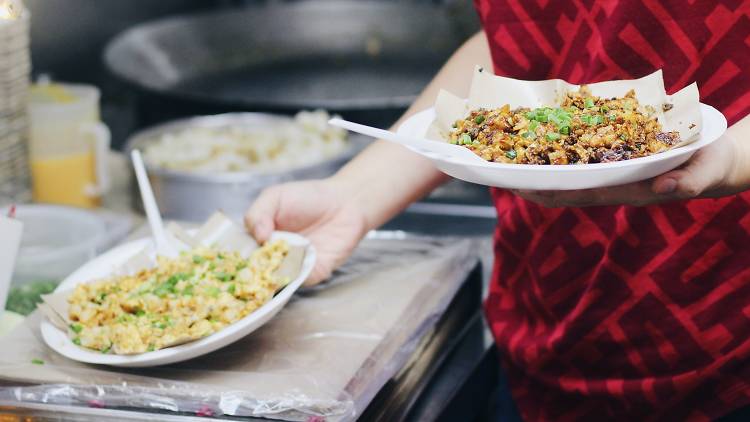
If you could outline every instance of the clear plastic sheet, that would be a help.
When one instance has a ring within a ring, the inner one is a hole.
[[[372,235],[362,243],[350,261],[326,284],[300,292],[279,315],[262,328],[239,342],[200,358],[167,367],[127,370],[79,364],[57,355],[46,347],[39,337],[38,326],[40,316],[36,313],[1,342],[5,345],[0,350],[0,379],[7,385],[32,385],[0,388],[0,404],[44,403],[58,405],[115,409],[126,408],[148,411],[186,412],[204,416],[214,415],[251,416],[300,421],[317,420],[354,420],[384,385],[399,370],[414,351],[419,341],[435,324],[477,260],[479,241],[465,239],[410,237],[397,232],[380,232]]]

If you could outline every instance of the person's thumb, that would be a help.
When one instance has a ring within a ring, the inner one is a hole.
[[[658,194],[671,195],[680,198],[693,198],[700,195],[713,186],[721,175],[717,168],[716,163],[707,162],[702,158],[702,154],[699,151],[694,158],[690,160],[687,165],[677,170],[674,170],[657,177],[652,186],[653,191]]]
[[[277,188],[273,187],[263,191],[253,204],[245,215],[244,219],[246,227],[249,232],[258,242],[262,243],[268,240],[275,228],[275,217],[277,213],[280,202],[280,193]]]

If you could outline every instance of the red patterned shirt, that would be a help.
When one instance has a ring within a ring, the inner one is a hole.
[[[493,189],[499,219],[496,233],[494,279],[486,305],[487,316],[506,367],[516,404],[526,420],[709,420],[750,403],[750,192],[720,199],[696,200],[646,207],[630,206],[546,209],[501,190]],[[697,80],[703,101],[721,110],[732,124],[750,113],[750,2],[737,0],[710,1],[698,0],[474,0],[491,46],[495,72],[524,79],[562,78],[574,83],[640,77],[662,67],[670,93]]]

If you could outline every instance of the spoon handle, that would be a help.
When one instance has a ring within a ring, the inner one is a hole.
[[[406,136],[389,131],[348,121],[341,119],[336,118],[329,120],[329,124],[371,137],[388,141],[415,148],[419,150],[446,157],[459,157],[473,161],[477,161],[485,163],[485,161],[467,149],[462,147],[443,142],[436,141]]]
[[[141,196],[146,214],[151,230],[156,247],[157,254],[170,257],[174,257],[178,254],[176,250],[168,239],[158,207],[144,166],[140,151],[136,149],[132,151],[131,156]]]

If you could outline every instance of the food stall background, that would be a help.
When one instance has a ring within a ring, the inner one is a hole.
[[[303,3],[316,3],[316,0],[277,1],[271,0],[163,0],[158,1],[140,0],[127,1],[107,0],[93,2],[85,0],[26,0],[26,4],[32,14],[31,45],[34,75],[49,74],[54,79],[69,82],[90,83],[102,89],[102,117],[113,133],[113,147],[121,149],[128,136],[138,129],[151,124],[158,123],[158,119],[150,118],[147,122],[139,121],[138,97],[128,85],[108,71],[104,63],[103,56],[108,43],[119,34],[138,25],[170,17],[195,16],[225,11],[240,11],[247,8],[279,9]],[[408,6],[440,7],[451,21],[453,34],[447,34],[457,42],[464,36],[478,30],[479,25],[470,0],[384,0],[372,2],[404,6],[407,13],[413,12]],[[268,28],[261,28],[269,34],[281,28],[288,32],[312,30],[301,25],[285,27],[283,22],[269,22]],[[422,68],[420,78],[428,82],[430,74],[436,72],[443,57],[437,57],[431,63],[435,69]],[[341,2],[353,4],[363,3],[353,0]],[[161,120],[179,116],[166,114]],[[352,15],[352,19],[362,20],[363,16]],[[399,109],[388,116],[398,116]],[[331,21],[332,26],[345,23]],[[304,78],[306,74],[302,72],[295,75]],[[251,111],[269,111],[256,109]],[[421,19],[417,14],[414,19]]]
[[[101,89],[101,117],[112,131],[113,149],[122,150],[127,139],[136,132],[175,117],[210,113],[194,108],[176,113],[145,117],[140,93],[106,67],[103,58],[107,44],[124,31],[159,19],[235,11],[239,13],[249,7],[283,7],[306,3],[313,4],[318,0],[278,1],[184,0],[130,0],[126,1],[110,0],[24,0],[33,17],[31,47],[35,78],[46,73],[54,80],[95,85]],[[451,338],[453,342],[449,350],[433,353],[429,359],[420,351],[409,357],[420,371],[401,371],[398,382],[392,380],[377,397],[375,402],[394,403],[390,395],[404,397],[404,406],[435,417],[438,411],[456,400],[470,402],[489,391],[475,391],[494,381],[496,362],[481,317],[476,297],[477,282],[463,288],[471,298],[459,311],[447,311],[442,318],[454,323],[453,331],[445,329],[441,335],[443,339]],[[490,235],[494,223],[494,213],[491,209],[486,188],[455,182],[447,186],[387,224],[384,228],[433,235]],[[390,5],[404,4],[443,9],[445,14],[467,35],[479,28],[471,0],[439,1],[408,1],[381,1]],[[290,31],[296,28],[269,21],[268,33],[273,33],[275,27]],[[415,391],[421,393],[428,390],[430,398],[418,400],[410,394]],[[478,254],[484,259],[489,251],[489,243],[484,241]],[[405,106],[403,102],[386,114],[392,118]],[[409,394],[402,394],[403,383],[412,386]],[[435,60],[431,74],[438,70],[440,60]],[[429,345],[437,340],[428,336],[424,341]],[[262,108],[250,108],[249,111],[269,111]],[[172,105],[164,108],[173,112],[177,109]],[[234,111],[216,108],[215,112]],[[423,77],[425,84],[429,79],[429,73]],[[462,385],[470,385],[471,389],[463,389]],[[435,368],[443,362],[440,372]],[[380,126],[388,124],[381,119]],[[362,2],[351,0],[352,5]]]

